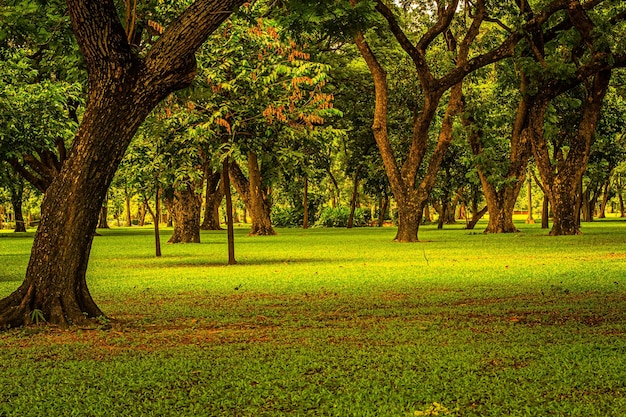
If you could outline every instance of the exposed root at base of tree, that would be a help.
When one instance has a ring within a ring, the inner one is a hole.
[[[87,326],[92,325],[95,318],[104,317],[102,312],[93,301],[89,294],[80,293],[81,299],[74,294],[47,296],[39,297],[34,285],[27,285],[23,284],[18,290],[0,301],[0,330],[33,325],[49,324],[65,328],[71,326]]]
[[[272,236],[277,234],[272,227],[255,227],[249,232],[248,236]]]

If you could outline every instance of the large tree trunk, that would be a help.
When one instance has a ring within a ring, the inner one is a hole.
[[[45,319],[49,323],[61,325],[86,323],[88,318],[102,316],[102,312],[93,300],[86,283],[87,266],[99,214],[107,190],[129,143],[140,125],[154,107],[171,92],[189,85],[194,78],[196,69],[194,52],[228,15],[237,1],[200,0],[196,2],[178,19],[171,24],[152,47],[145,58],[139,58],[130,45],[112,0],[96,1],[66,0],[75,35],[84,57],[89,76],[89,91],[86,109],[72,147],[60,172],[51,183],[42,202],[42,218],[33,243],[31,255],[24,282],[15,292],[0,301],[0,326],[13,327],[31,323],[34,317]]]
[[[577,196],[576,194],[577,186],[571,187],[572,178],[566,178],[550,186],[553,194],[552,199],[550,199],[553,215],[553,225],[550,234],[554,236],[565,235],[572,235],[581,234],[577,214],[576,206]]]
[[[483,233],[513,233],[518,231],[513,222],[513,217],[514,207],[522,185],[522,180],[520,177],[517,182],[510,185],[506,185],[498,191],[491,183],[482,180],[483,176],[481,174],[481,180],[489,214],[489,219],[487,227]]]
[[[219,214],[219,208],[224,197],[224,193],[221,178],[222,174],[219,172],[212,172],[208,167],[205,171],[206,186],[205,191],[205,208],[203,221],[201,225],[201,230],[221,230]]]
[[[417,203],[414,201],[410,201],[401,203],[397,201],[398,215],[398,228],[396,236],[394,240],[398,242],[409,243],[418,241],[418,234],[423,214],[423,206],[427,203],[425,199],[422,204]]]
[[[189,182],[181,189],[176,189],[174,193],[174,203],[172,208],[174,221],[174,231],[168,242],[172,244],[177,243],[200,243],[200,224],[201,196],[197,194],[195,184]]]
[[[26,231],[26,225],[24,220],[22,208],[23,200],[23,182],[19,181],[15,181],[15,182],[11,188],[11,202],[14,213],[15,227],[14,232],[22,233]]]

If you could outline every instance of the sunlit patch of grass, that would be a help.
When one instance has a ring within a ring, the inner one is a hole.
[[[88,276],[90,290],[107,315],[88,329],[61,330],[44,326],[0,332],[0,416],[69,415],[180,415],[191,416],[224,415],[251,416],[267,415],[410,416],[439,411],[441,415],[474,416],[529,415],[620,416],[626,406],[626,287],[626,223],[611,221],[585,225],[583,236],[552,238],[536,226],[518,225],[522,233],[511,235],[484,235],[454,226],[441,231],[429,226],[421,229],[422,244],[394,244],[394,228],[282,230],[274,237],[247,237],[244,229],[236,230],[237,266],[227,266],[225,232],[203,232],[201,245],[164,245],[162,259],[154,258],[151,230],[134,228],[105,231],[95,241]],[[22,280],[32,236],[0,238],[0,295],[9,294]]]

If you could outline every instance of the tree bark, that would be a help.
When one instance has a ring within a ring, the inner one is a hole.
[[[609,199],[610,187],[610,181],[606,180],[603,187],[603,195],[599,213],[598,218],[606,218],[606,207]]]
[[[382,197],[381,201],[379,214],[377,226],[382,227],[384,223],[386,215],[388,210],[389,202],[389,197],[386,195]]]
[[[183,188],[174,190],[174,203],[172,208],[174,221],[174,231],[168,242],[169,244],[182,243],[200,243],[200,224],[201,196],[196,193],[196,184],[188,181]]]
[[[86,276],[87,266],[100,209],[109,186],[128,145],[140,125],[154,107],[171,92],[189,85],[194,78],[196,71],[194,52],[242,0],[197,0],[177,19],[172,22],[151,48],[146,57],[142,59],[133,51],[118,17],[115,3],[111,0],[92,1],[67,0],[69,16],[88,71],[89,87],[87,105],[82,121],[62,169],[49,186],[42,202],[42,218],[34,240],[25,280],[15,292],[0,301],[0,326],[7,327],[31,323],[35,313],[42,316],[49,323],[61,325],[88,323],[88,318],[104,315],[87,289]]]
[[[488,212],[488,207],[486,206],[482,209],[474,212],[473,210],[472,214],[472,218],[467,222],[466,227],[467,230],[473,230],[478,221]]]
[[[248,165],[249,179],[247,179],[238,164],[232,162],[229,164],[230,170],[230,178],[235,188],[247,207],[251,220],[251,229],[249,233],[250,236],[261,235],[276,235],[271,223],[269,200],[265,190],[262,185],[262,179],[258,162],[258,156],[253,152],[248,152]]]
[[[144,201],[147,208],[153,219],[155,239],[155,257],[162,257],[161,247],[160,232],[159,228],[160,218],[160,204],[161,196],[160,189],[157,182],[155,201],[155,208],[153,211],[147,198],[144,198]]]
[[[308,229],[309,225],[309,221],[308,216],[309,218],[308,197],[308,177],[304,175],[303,203],[303,229]]]
[[[132,225],[131,210],[131,197],[127,188],[125,188],[125,197],[126,215],[126,219],[125,226],[127,227],[131,227]]]
[[[360,172],[362,168],[362,165],[359,165],[354,175],[353,184],[353,188],[350,206],[350,210],[348,219],[347,224],[347,228],[350,229],[354,227],[354,216],[357,204],[358,198],[358,192],[359,178]]]
[[[208,167],[205,171],[206,186],[205,191],[205,208],[203,221],[201,225],[201,230],[221,230],[219,215],[219,208],[224,197],[222,173],[218,172],[212,172]]]
[[[23,184],[20,180],[19,183],[15,184],[11,187],[11,202],[14,213],[15,227],[14,232],[21,233],[26,232],[26,225],[24,220],[22,208],[23,200]]]
[[[110,228],[108,224],[108,199],[109,198],[105,197],[103,204],[100,210],[99,218],[97,228],[105,229],[109,229]]]
[[[225,195],[226,203],[226,213],[227,235],[228,263],[230,265],[236,264],[234,240],[234,230],[232,197],[230,187],[230,179],[228,173],[230,172],[228,156],[223,160],[222,178],[223,190]]]
[[[542,206],[542,217],[541,228],[544,229],[548,229],[549,227],[549,201],[548,197],[544,193],[544,196]]]

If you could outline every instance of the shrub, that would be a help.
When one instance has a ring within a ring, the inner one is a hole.
[[[272,225],[278,227],[301,227],[303,223],[303,210],[290,207],[284,207],[272,206],[271,217]]]
[[[318,227],[346,227],[347,225],[350,211],[350,207],[335,207],[337,208],[327,207],[322,210],[318,219],[314,225]],[[362,226],[366,224],[365,215],[365,209],[357,208],[354,215],[354,226]]]

